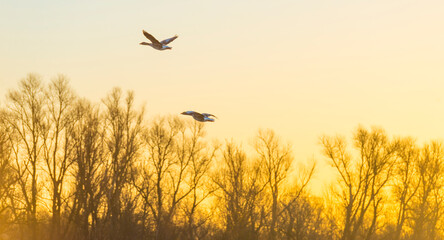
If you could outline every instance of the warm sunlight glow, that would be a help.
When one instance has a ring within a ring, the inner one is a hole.
[[[4,1],[0,5],[0,198],[0,239],[111,239],[128,236],[138,239],[437,239],[443,238],[442,198],[442,139],[444,135],[444,72],[442,68],[444,61],[444,1],[307,1],[280,0],[272,1],[206,1],[200,0],[178,1],[85,1]],[[291,223],[306,221],[304,226],[323,226],[299,233]],[[202,123],[195,121],[195,117],[180,114],[186,111],[215,114],[201,117]],[[409,210],[424,207],[418,213]],[[119,225],[126,221],[133,225]]]

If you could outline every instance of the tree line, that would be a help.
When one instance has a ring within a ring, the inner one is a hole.
[[[144,107],[136,108],[134,92],[113,88],[98,104],[79,97],[72,90],[66,77],[59,75],[46,85],[36,74],[31,74],[19,82],[17,89],[10,90],[0,108],[0,239],[82,239],[124,240],[139,239],[240,239],[347,239],[443,239],[443,217],[444,147],[442,141],[433,141],[420,145],[412,137],[391,137],[381,128],[357,127],[349,141],[343,136],[321,136],[319,141],[325,161],[335,170],[336,178],[321,197],[310,192],[309,184],[316,172],[316,164],[296,165],[291,145],[283,141],[272,129],[259,129],[249,151],[234,139],[223,142],[209,141],[205,136],[205,124],[188,119],[184,120],[175,116],[163,116],[148,120],[144,118]]]

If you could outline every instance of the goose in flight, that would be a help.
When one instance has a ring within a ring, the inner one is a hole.
[[[173,41],[179,36],[176,35],[173,37],[160,41],[160,42],[150,34],[144,30],[143,29],[143,33],[145,37],[151,41],[151,43],[143,42],[140,43],[140,45],[148,45],[154,48],[154,49],[161,50],[171,49],[173,48],[166,45]]]
[[[196,121],[203,122],[213,122],[216,120],[214,119],[209,117],[213,117],[218,118],[215,115],[207,113],[200,113],[193,111],[186,111],[181,113],[183,115],[189,115],[193,117]]]

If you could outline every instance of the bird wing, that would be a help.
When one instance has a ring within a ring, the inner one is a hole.
[[[210,116],[217,118],[215,115],[207,113],[203,113],[201,114],[205,117],[212,117]]]
[[[148,33],[144,30],[143,31],[144,36],[148,39],[153,43],[157,43],[160,44],[160,42],[150,34]]]
[[[163,40],[160,42],[161,44],[166,45],[171,42],[175,40],[178,36],[176,34],[176,36]]]
[[[189,110],[191,111],[186,111],[182,113],[186,113],[187,115],[191,115],[198,112],[193,111]]]

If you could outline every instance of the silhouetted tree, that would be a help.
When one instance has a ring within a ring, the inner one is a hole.
[[[44,141],[42,146],[44,164],[46,168],[45,170],[49,176],[50,186],[49,192],[51,200],[51,204],[52,216],[50,230],[51,234],[50,239],[58,239],[62,238],[61,231],[61,214],[62,206],[66,201],[62,195],[63,188],[68,170],[72,163],[74,147],[72,139],[73,123],[73,119],[71,115],[71,110],[75,97],[68,84],[68,80],[63,76],[59,76],[52,81],[46,92],[47,118],[45,118],[45,127],[42,132]]]
[[[155,228],[155,239],[175,239],[178,233],[173,221],[177,211],[178,206],[192,190],[185,182],[187,171],[190,165],[189,158],[185,157],[180,157],[178,134],[184,131],[184,123],[177,118],[169,117],[171,118],[161,118],[154,121],[150,126],[144,135],[144,139],[148,153],[147,160],[149,164],[145,166],[153,170],[143,172],[147,175],[143,178],[148,181],[145,185],[151,186],[151,192],[145,192],[145,202],[150,209],[154,220]]]
[[[323,206],[324,210],[322,214],[325,221],[324,234],[325,239],[340,239],[342,234],[343,226],[342,222],[343,220],[343,206],[337,200],[341,193],[340,192],[337,185],[333,183],[329,183],[331,184],[325,189],[322,197],[324,202]]]
[[[268,129],[269,130],[259,130],[255,143],[255,149],[259,156],[264,176],[266,180],[271,196],[272,201],[271,206],[271,218],[269,226],[269,239],[273,240],[277,238],[276,229],[280,212],[280,208],[279,204],[282,187],[287,178],[289,169],[293,160],[290,146],[282,143],[281,141],[272,130]]]
[[[261,205],[263,196],[261,196],[268,183],[263,181],[260,165],[256,162],[249,162],[245,153],[240,147],[231,142],[227,142],[224,147],[223,152],[222,161],[214,181],[221,190],[220,197],[223,204],[222,213],[225,218],[225,231],[223,239],[239,240],[244,239],[258,239],[265,220],[265,216],[264,209]]]
[[[35,240],[40,239],[92,240],[135,239],[151,240],[184,239],[246,240],[251,239],[285,239],[402,240],[443,239],[444,189],[444,144],[439,141],[432,141],[420,147],[411,137],[390,138],[382,129],[358,127],[352,136],[352,144],[348,147],[344,137],[321,136],[323,153],[338,175],[338,182],[333,182],[322,197],[315,196],[308,187],[317,166],[308,164],[293,165],[292,147],[284,142],[271,130],[259,130],[254,140],[253,148],[247,151],[232,141],[227,141],[222,147],[206,139],[205,123],[173,116],[158,117],[151,121],[144,121],[144,109],[135,109],[133,92],[124,93],[116,87],[99,103],[93,103],[85,99],[78,99],[70,88],[66,77],[60,75],[45,86],[37,75],[31,74],[20,82],[17,89],[9,91],[5,102],[0,105],[0,240],[7,239]]]
[[[322,213],[323,209],[322,204],[319,200],[305,195],[300,195],[296,198],[289,198],[279,220],[280,239],[296,240],[309,239],[325,239],[324,231],[326,230]]]
[[[416,166],[419,159],[419,150],[415,142],[412,138],[404,138],[400,140],[400,147],[397,154],[398,158],[394,173],[393,193],[396,200],[397,208],[396,224],[394,234],[394,239],[398,240],[401,239],[405,222],[411,214],[411,200],[416,195],[420,181],[417,180],[417,171]]]
[[[10,138],[11,130],[5,119],[7,113],[0,108],[0,235],[4,232],[8,231],[10,227],[12,219],[11,216],[13,212],[12,211],[11,201],[10,200],[12,192],[12,188],[16,181],[11,164],[12,154],[12,149],[11,142]]]
[[[324,148],[324,153],[329,159],[341,177],[339,182],[341,187],[338,200],[344,209],[344,222],[342,235],[342,239],[347,240],[357,239],[358,236],[370,240],[377,227],[377,218],[381,208],[381,202],[383,198],[383,190],[392,175],[394,163],[394,156],[398,147],[397,141],[390,141],[382,129],[374,128],[370,131],[360,127],[356,131],[353,138],[354,146],[358,153],[356,161],[353,160],[353,156],[347,148],[344,138],[340,137],[322,137],[321,142]],[[364,219],[368,220],[367,226],[364,229]]]
[[[131,222],[122,221],[122,210],[133,211],[133,199],[126,197],[124,202],[124,195],[131,194],[131,192],[125,192],[131,181],[131,170],[133,166],[140,148],[140,143],[139,136],[142,130],[143,110],[137,112],[134,108],[134,96],[133,92],[128,92],[124,100],[120,88],[115,88],[103,101],[106,107],[105,113],[106,129],[106,145],[110,155],[110,160],[107,164],[107,173],[108,181],[106,193],[107,201],[107,213],[106,217],[110,219],[109,239],[125,239],[129,238],[128,231],[134,224]]]
[[[100,234],[98,225],[100,216],[99,212],[102,205],[106,182],[104,174],[105,160],[104,132],[98,108],[94,106],[86,100],[78,100],[74,107],[72,115],[74,122],[73,131],[70,132],[71,138],[74,142],[73,163],[73,168],[72,172],[74,180],[72,199],[69,209],[68,223],[69,231],[74,239],[99,239]]]
[[[25,221],[31,231],[27,233],[30,239],[38,239],[37,222],[37,213],[39,185],[39,173],[40,171],[38,167],[42,157],[42,150],[44,139],[45,120],[47,117],[47,112],[45,108],[45,99],[44,88],[39,77],[36,75],[31,74],[20,82],[18,90],[10,91],[8,95],[7,107],[8,113],[6,119],[13,131],[15,142],[12,144],[14,160],[15,162],[13,167],[16,173],[18,185],[18,193],[14,206],[17,210],[23,207],[26,215]]]
[[[429,144],[425,144],[421,151],[420,159],[417,163],[417,169],[419,180],[419,186],[416,197],[413,202],[413,208],[416,210],[412,212],[413,224],[413,239],[438,239],[437,232],[437,225],[443,214],[443,194],[442,190],[443,184],[444,162],[444,148],[441,142],[433,141]]]
[[[153,239],[154,237],[152,231],[156,228],[154,219],[152,213],[153,210],[151,205],[153,200],[152,200],[155,188],[153,184],[153,180],[154,174],[151,168],[149,163],[144,159],[140,161],[132,171],[132,175],[131,177],[132,183],[137,193],[139,201],[139,211],[141,230],[141,239]]]
[[[193,120],[190,121],[185,122],[186,128],[181,128],[179,135],[179,142],[177,149],[179,162],[180,162],[188,166],[188,180],[186,181],[191,191],[183,206],[185,222],[184,232],[181,237],[181,239],[200,239],[204,236],[200,230],[200,227],[206,222],[205,218],[197,219],[196,216],[199,209],[199,205],[209,197],[216,189],[208,183],[210,179],[208,173],[212,162],[215,157],[217,146],[212,149],[202,141],[205,135],[204,124]]]
[[[279,239],[318,239],[323,236],[319,233],[323,231],[317,227],[323,224],[322,205],[320,201],[314,202],[307,195],[308,193],[306,188],[312,177],[315,170],[316,165],[314,162],[311,167],[307,169],[303,167],[299,168],[300,171],[297,172],[298,177],[298,181],[291,183],[291,187],[282,196],[279,202],[281,207],[278,213],[278,221]]]

